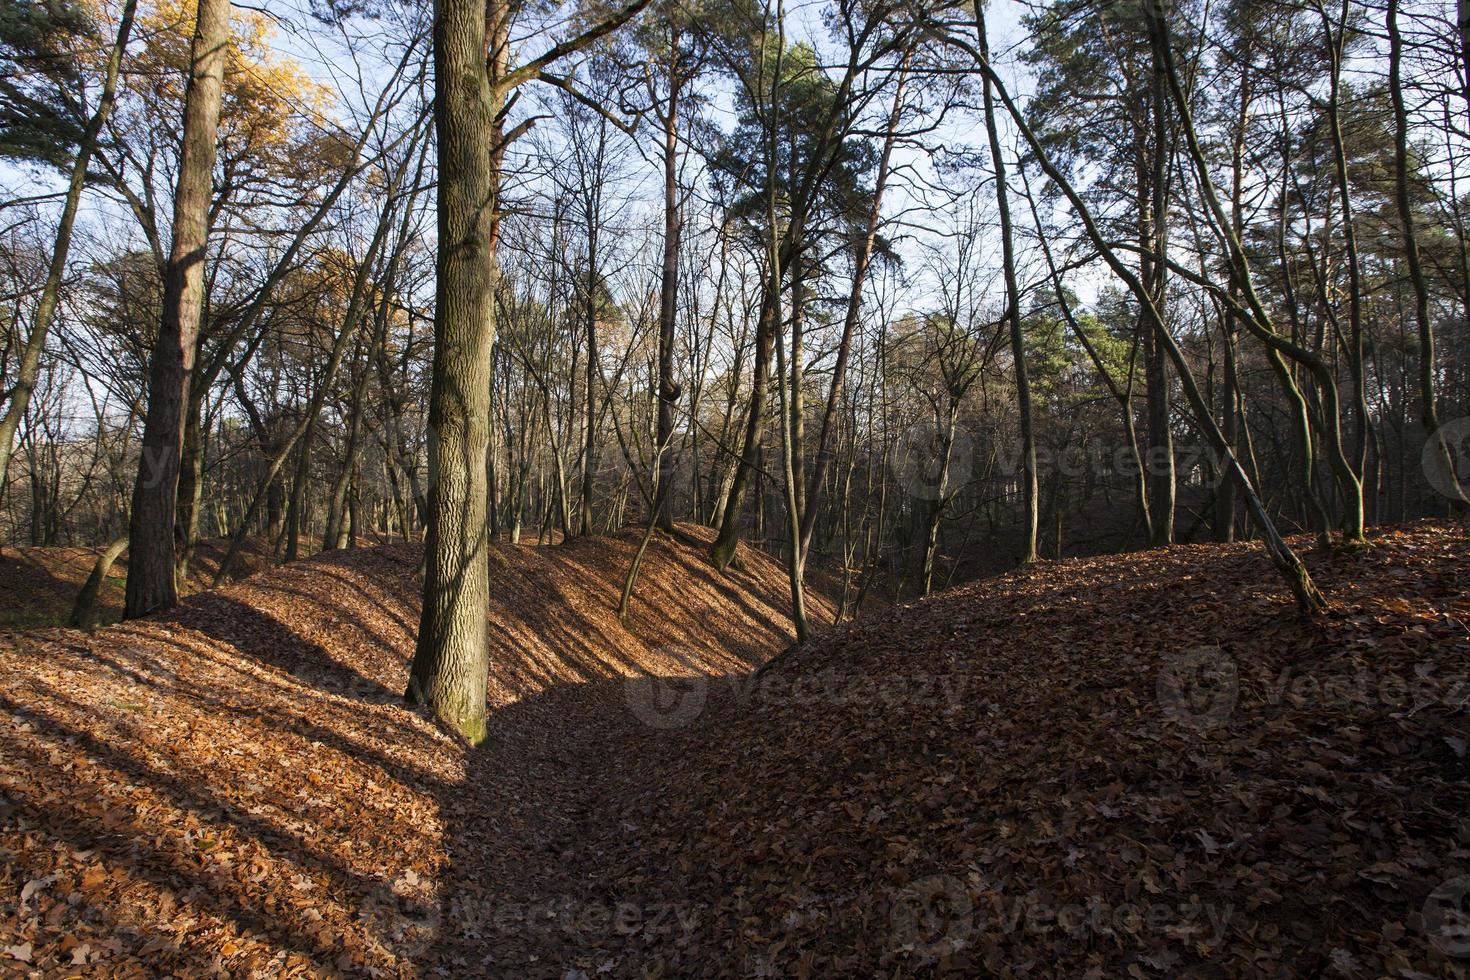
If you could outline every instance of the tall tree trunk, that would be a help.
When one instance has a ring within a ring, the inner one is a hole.
[[[995,116],[994,95],[989,80],[983,81],[983,109],[992,162],[1001,237],[1003,274],[1006,291],[1006,304],[1022,440],[1022,491],[1024,534],[1020,564],[1029,564],[1037,560],[1038,512],[1039,489],[1030,387],[1026,364],[1019,291],[1016,274],[1014,244],[1005,165]],[[979,49],[984,58],[990,59],[983,0],[977,0],[975,5]],[[928,589],[930,569],[926,568],[926,593]]]
[[[1323,25],[1328,61],[1329,90],[1327,104],[1328,127],[1332,138],[1334,169],[1343,224],[1345,258],[1349,280],[1349,321],[1348,358],[1353,387],[1354,421],[1354,441],[1351,462],[1359,483],[1358,494],[1361,499],[1361,482],[1366,472],[1370,420],[1366,391],[1365,347],[1363,334],[1361,268],[1345,143],[1341,122],[1341,76],[1345,40],[1348,30],[1349,0],[1343,0],[1336,31],[1321,0],[1316,0],[1315,5]]]
[[[1435,365],[1435,339],[1430,313],[1429,295],[1415,230],[1415,219],[1409,188],[1409,126],[1402,85],[1402,41],[1398,25],[1398,0],[1388,0],[1386,20],[1390,44],[1389,71],[1390,91],[1395,120],[1395,196],[1402,228],[1406,260],[1414,295],[1414,310],[1420,342],[1419,359],[1420,421],[1430,442],[1431,482],[1438,491],[1447,495],[1457,513],[1463,512],[1470,504],[1457,477],[1453,455],[1439,424],[1434,383]]]
[[[940,466],[935,487],[935,497],[929,504],[925,518],[923,547],[921,553],[919,571],[923,595],[928,597],[932,593],[935,562],[937,554],[939,534],[947,502],[954,441],[956,432],[959,400],[951,396],[943,426],[940,432]]]
[[[802,272],[800,251],[796,250],[791,263],[793,303],[791,363],[789,377],[781,353],[784,348],[778,337],[775,347],[777,358],[777,382],[786,515],[789,547],[788,574],[792,604],[792,620],[798,642],[806,642],[810,633],[805,606],[803,577],[805,556],[802,551],[800,524],[801,506],[799,496],[802,474],[797,462],[800,451],[799,439],[801,330],[800,287]],[[775,183],[771,181],[767,186],[766,204],[768,273],[776,284],[772,322],[779,328],[782,318],[779,285],[783,276],[778,226],[777,195]],[[775,77],[780,78],[785,45],[784,22],[784,5],[778,0],[778,51]],[[776,131],[774,125],[768,129],[766,151],[767,173],[772,172],[776,158]]]
[[[500,100],[491,83],[485,59],[487,16],[484,0],[441,0],[434,26],[435,93],[438,172],[435,341],[429,411],[431,465],[422,614],[406,699],[426,706],[473,744],[484,738],[488,663],[487,628],[488,589],[487,468],[490,416],[491,357],[496,327],[494,299],[497,187],[494,159]],[[502,75],[507,54],[501,14],[493,17],[491,60]]]
[[[298,449],[297,463],[287,510],[287,539],[283,560],[292,563],[299,557],[301,536],[305,533],[310,534],[307,525],[307,490],[310,480],[311,456],[315,439],[316,419],[314,414],[308,418],[297,443]]]
[[[187,404],[202,310],[211,189],[229,31],[230,0],[199,0],[191,53],[191,69],[185,96],[182,149],[174,205],[172,247],[164,278],[162,318],[149,372],[149,402],[131,511],[129,561],[124,618],[135,618],[176,605],[174,542],[177,490],[183,434],[183,413]]]
[[[787,427],[791,449],[791,464],[795,482],[791,494],[797,510],[793,513],[798,542],[800,537],[800,515],[806,511],[806,487],[804,405],[804,321],[807,297],[803,253],[797,252],[791,260],[791,335],[789,377],[789,385],[782,400],[787,418]],[[805,554],[803,550],[798,575],[804,566]]]
[[[1244,150],[1253,89],[1250,74],[1250,61],[1247,56],[1240,64],[1241,78],[1231,151],[1231,217],[1233,230],[1238,239],[1244,236]],[[1228,310],[1221,314],[1221,333],[1224,367],[1222,402],[1222,435],[1232,447],[1237,447],[1240,425],[1240,397],[1238,367],[1235,346],[1236,339],[1235,316]],[[1214,529],[1216,540],[1227,543],[1235,540],[1236,530],[1237,488],[1233,480],[1221,479],[1216,489]],[[1231,296],[1238,302],[1240,288],[1233,270],[1228,285]]]
[[[1239,436],[1239,384],[1234,331],[1231,327],[1231,316],[1227,313],[1221,317],[1221,333],[1224,363],[1224,373],[1221,398],[1222,436],[1232,448],[1237,447]],[[1234,542],[1237,499],[1237,487],[1233,481],[1222,479],[1217,487],[1215,498],[1214,528],[1216,540],[1225,543]]]
[[[1152,312],[1145,315],[1144,344],[1149,446],[1145,458],[1149,476],[1150,544],[1156,547],[1174,543],[1176,487],[1169,384],[1163,335],[1168,332],[1167,262],[1169,207],[1168,186],[1171,160],[1166,91],[1163,68],[1156,56],[1151,73],[1152,152],[1149,159],[1149,239],[1146,246],[1153,255],[1143,282],[1153,295]]]
[[[597,266],[598,258],[598,209],[589,202],[587,227],[588,245],[588,264],[584,330],[587,348],[584,379],[585,415],[580,521],[580,535],[587,536],[594,533],[593,501],[597,460],[597,432],[598,400],[597,395],[598,361],[597,320],[599,311]]]
[[[663,160],[664,166],[664,234],[660,292],[660,312],[655,396],[657,401],[656,444],[658,448],[655,477],[657,514],[657,525],[664,530],[672,530],[673,432],[674,408],[683,392],[673,377],[673,355],[676,322],[681,228],[677,181],[679,161],[679,102],[682,79],[678,56],[678,31],[674,28],[671,49],[667,111],[663,120],[664,134]]]
[[[780,282],[767,281],[756,330],[752,388],[742,450],[729,482],[717,537],[711,547],[711,558],[717,568],[723,571],[733,559],[740,536],[741,505],[750,472],[757,464],[775,332],[774,315],[779,300],[771,294],[780,292]],[[757,498],[757,508],[762,504]]]

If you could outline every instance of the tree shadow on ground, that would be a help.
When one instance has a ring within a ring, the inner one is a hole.
[[[463,785],[448,788],[440,799],[449,861],[438,883],[437,905],[404,907],[389,930],[404,957],[428,968],[479,976],[553,978],[579,975],[644,976],[648,946],[691,936],[704,909],[687,897],[689,876],[705,869],[650,862],[641,881],[620,873],[627,856],[641,849],[640,828],[626,821],[625,801],[658,795],[662,781],[677,777],[679,746],[692,728],[711,723],[744,675],[717,674],[679,677],[636,676],[557,685],[492,713],[484,743],[468,752]]]

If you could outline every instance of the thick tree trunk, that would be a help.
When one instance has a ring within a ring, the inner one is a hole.
[[[473,744],[484,738],[488,663],[487,632],[488,585],[487,468],[492,350],[496,326],[494,296],[497,187],[494,158],[499,105],[485,63],[487,17],[484,3],[473,0],[441,0],[434,26],[435,93],[438,169],[435,347],[429,408],[431,466],[422,615],[406,698],[425,705]],[[493,57],[503,70],[505,49],[498,15]]]
[[[174,204],[172,248],[164,279],[162,320],[149,372],[149,399],[130,519],[130,551],[124,618],[134,618],[176,605],[174,545],[177,488],[183,436],[183,422],[202,311],[211,188],[229,30],[230,0],[200,0],[191,50],[191,70],[185,97],[182,152]]]

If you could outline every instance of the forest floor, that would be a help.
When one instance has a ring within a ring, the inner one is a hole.
[[[1470,528],[1429,522],[1381,532],[1365,553],[1307,556],[1335,609],[1314,623],[1295,614],[1258,547],[1207,545],[1048,563],[946,592],[828,632],[750,671],[789,646],[784,572],[755,551],[725,579],[707,566],[696,527],[654,544],[627,627],[612,612],[636,535],[494,551],[490,738],[470,750],[400,702],[417,615],[416,548],[391,546],[317,557],[190,600],[172,616],[85,633],[46,629],[11,636],[0,655],[0,974],[550,976],[1090,975],[1095,976],[1464,976],[1470,965]]]
[[[91,573],[102,547],[19,547],[0,550],[0,630],[64,625],[68,620],[77,594]],[[114,623],[121,617],[125,594],[127,559],[126,552],[113,565],[98,594],[96,612],[99,623]],[[210,587],[219,564],[228,549],[228,538],[200,541],[190,568],[189,589],[198,592]],[[248,538],[234,563],[238,580],[270,566],[263,542]]]

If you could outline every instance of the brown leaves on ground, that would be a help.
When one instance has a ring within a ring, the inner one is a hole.
[[[103,547],[20,547],[0,550],[0,629],[27,628],[66,624],[77,595],[92,571]],[[120,618],[124,602],[127,559],[126,551],[113,565],[98,594],[97,611],[100,621],[115,622]],[[189,591],[207,589],[229,545],[228,539],[214,539],[200,542],[189,570]],[[247,539],[234,561],[234,579],[243,579],[269,566],[267,545],[256,539]]]
[[[844,626],[752,675],[748,669],[787,646],[785,574],[762,555],[723,579],[702,558],[703,530],[655,542],[627,628],[612,613],[636,535],[495,551],[491,737],[473,752],[398,704],[417,616],[416,551],[404,545],[318,558],[191,601],[174,617],[84,635],[59,631],[28,638],[0,664],[0,846],[4,853],[0,962],[23,972],[486,976],[1203,975],[1463,976],[1470,961],[1469,697],[1470,533],[1461,525],[1427,523],[1384,534],[1368,553],[1311,560],[1336,610],[1315,624],[1297,617],[1256,546],[1199,546],[1039,565]]]
[[[1050,563],[948,592],[837,631],[783,658],[753,684],[737,685],[663,754],[670,761],[619,818],[640,828],[636,849],[614,854],[598,872],[615,888],[635,881],[649,905],[678,904],[695,924],[674,942],[634,943],[631,956],[662,957],[670,975],[833,976],[926,973],[1062,976],[1463,976],[1470,965],[1470,718],[1470,538],[1464,525],[1424,524],[1383,535],[1368,554],[1311,561],[1337,610],[1316,624],[1298,618],[1256,546],[1189,546],[1125,556]]]
[[[105,975],[412,975],[433,950],[449,878],[474,880],[499,902],[506,891],[478,862],[483,858],[506,876],[555,859],[536,849],[547,824],[537,812],[569,774],[552,766],[570,720],[538,707],[515,713],[515,699],[653,671],[723,671],[748,667],[789,643],[783,608],[784,574],[769,560],[751,555],[750,571],[722,581],[693,547],[659,542],[650,554],[628,629],[612,613],[636,534],[547,548],[498,548],[493,563],[492,692],[517,748],[493,778],[501,810],[486,810],[480,788],[466,783],[469,761],[462,745],[400,704],[418,616],[417,547],[393,546],[327,555],[191,599],[171,616],[85,633],[59,630],[14,636],[0,652],[0,972]],[[579,742],[573,755],[605,751],[608,746]],[[604,710],[627,714],[621,700]]]

